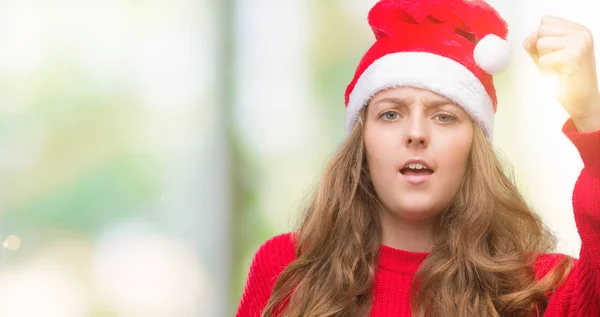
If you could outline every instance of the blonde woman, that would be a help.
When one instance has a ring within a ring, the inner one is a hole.
[[[503,170],[491,146],[492,124],[497,102],[492,75],[505,68],[507,60],[507,24],[492,7],[479,0],[381,0],[369,12],[369,23],[377,39],[361,60],[346,92],[347,138],[327,168],[297,232],[279,235],[266,242],[256,253],[237,313],[237,317],[417,316],[421,317],[464,316],[547,316],[600,317],[600,94],[597,86],[592,37],[585,27],[559,18],[545,17],[536,31],[525,40],[525,48],[541,70],[561,73],[563,78],[559,100],[571,117],[561,129],[580,153],[584,166],[574,188],[573,207],[582,245],[579,260],[553,253],[554,241]]]

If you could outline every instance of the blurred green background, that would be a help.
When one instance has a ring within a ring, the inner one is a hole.
[[[375,1],[160,0],[0,0],[0,265],[0,317],[143,317],[234,316],[252,256],[261,243],[274,235],[293,230],[305,197],[317,183],[322,169],[344,137],[343,93],[361,56],[373,41],[365,16]],[[523,192],[561,239],[560,251],[577,255],[579,242],[570,210],[570,192],[581,165],[578,155],[559,131],[566,114],[552,100],[552,79],[540,77],[520,47],[523,37],[537,26],[541,14],[556,12],[594,27],[594,18],[576,3],[568,6],[557,1],[523,2],[491,0],[511,24],[510,42],[515,48],[515,64],[497,79],[500,100],[494,138],[499,153],[507,159]]]

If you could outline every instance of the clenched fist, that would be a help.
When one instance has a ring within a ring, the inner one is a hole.
[[[595,59],[593,36],[588,28],[568,20],[550,16],[544,16],[537,30],[528,36],[524,43],[524,47],[542,72],[550,72],[560,77],[558,100],[568,113],[581,132],[594,131],[600,129],[600,93],[598,87]]]

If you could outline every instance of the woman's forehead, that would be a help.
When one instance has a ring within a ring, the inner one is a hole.
[[[421,104],[436,106],[450,104],[454,104],[452,101],[445,97],[429,90],[410,87],[396,87],[380,91],[373,97],[370,103],[371,105],[375,105],[379,103],[391,103],[401,105],[410,105],[416,102],[423,103]]]

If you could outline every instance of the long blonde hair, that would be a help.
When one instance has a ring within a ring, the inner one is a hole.
[[[490,316],[519,317],[542,313],[548,300],[549,292],[564,281],[573,263],[567,256],[542,280],[536,281],[533,267],[536,256],[555,247],[555,239],[544,227],[539,217],[531,211],[513,183],[506,175],[500,162],[480,129],[476,127],[468,167],[461,187],[452,205],[442,214],[437,244],[416,273],[411,291],[411,305],[414,317],[469,316]],[[306,210],[297,234],[297,258],[280,274],[262,316],[300,317],[365,316],[369,313],[377,258],[381,240],[381,228],[378,211],[382,209],[367,170],[363,133],[366,107],[361,113],[355,127],[326,169],[319,187]]]

